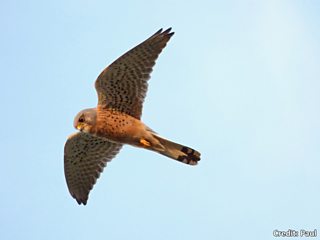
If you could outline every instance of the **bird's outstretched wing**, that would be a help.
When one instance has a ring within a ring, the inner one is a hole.
[[[150,74],[157,58],[173,34],[170,28],[164,31],[161,29],[149,38],[123,55],[102,71],[102,72],[98,77],[95,83],[95,87],[98,95],[98,107],[108,108],[112,108],[125,113],[134,117],[140,119],[142,111],[142,107],[144,99],[145,98],[148,86],[147,80],[150,78]]]
[[[87,204],[88,196],[90,191],[106,165],[107,162],[111,161],[120,150],[122,146],[122,144],[112,142],[82,132],[78,132],[68,137],[64,149],[64,165],[65,175],[69,191],[79,204]]]

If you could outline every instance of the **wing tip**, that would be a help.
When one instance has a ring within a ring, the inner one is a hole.
[[[170,38],[170,37],[174,35],[174,32],[171,32],[172,28],[173,27],[171,27],[167,28],[167,29],[163,31],[163,28],[160,28],[153,36],[153,37],[160,36],[160,35],[164,37],[167,36]]]
[[[86,205],[88,200],[88,196],[84,197],[78,197],[74,195],[72,195],[80,206],[82,204],[85,206]]]
[[[175,32],[171,32],[172,28],[173,27],[170,27],[164,31],[163,34],[169,34],[173,35],[174,33]]]
[[[80,200],[76,199],[76,200],[79,205],[83,204],[85,206],[87,204],[87,200]]]

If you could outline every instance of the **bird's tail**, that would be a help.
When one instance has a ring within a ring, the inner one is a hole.
[[[159,153],[168,157],[186,164],[192,165],[196,165],[200,160],[200,156],[201,154],[197,151],[193,149],[165,139],[154,133],[153,132],[153,137],[157,139],[164,148],[160,150],[155,150]]]

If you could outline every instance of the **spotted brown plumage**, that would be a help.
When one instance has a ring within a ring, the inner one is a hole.
[[[69,137],[65,145],[65,165],[64,169],[68,187],[71,194],[79,204],[86,204],[89,192],[92,188],[100,174],[108,162],[120,151],[122,144],[113,142],[82,132],[78,132],[69,136]]]
[[[83,110],[76,115],[74,122],[74,127],[81,131],[70,136],[65,144],[64,155],[65,176],[69,190],[72,196],[80,204],[86,205],[90,191],[106,165],[120,150],[123,144],[127,144],[138,147],[157,152],[165,156],[190,165],[196,165],[200,158],[200,153],[193,149],[168,140],[160,136],[153,131],[140,120],[142,111],[142,106],[147,91],[150,74],[157,58],[174,33],[172,33],[170,28],[164,31],[161,29],[149,38],[123,55],[102,71],[95,82],[95,86],[98,97],[98,103],[97,107]]]
[[[140,119],[142,110],[142,105],[147,91],[148,85],[147,81],[150,77],[150,74],[157,58],[160,53],[174,33],[169,31],[172,29],[170,28],[163,32],[161,29],[149,38],[120,57],[105,69],[101,73],[96,80],[95,85],[98,95],[98,105],[108,108],[115,109],[130,115],[136,118]]]

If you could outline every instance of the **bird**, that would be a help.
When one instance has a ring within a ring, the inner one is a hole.
[[[142,110],[144,101],[148,87],[148,81],[156,60],[171,38],[174,34],[169,27],[164,32],[162,28],[144,41],[121,56],[102,71],[95,81],[95,87],[97,94],[98,102],[96,107],[82,110],[75,116],[73,124],[75,129],[79,130],[68,137],[64,147],[64,170],[67,186],[72,197],[76,200],[79,205],[86,205],[89,197],[89,194],[106,165],[116,156],[125,144],[159,153],[170,158],[189,165],[196,165],[200,159],[200,153],[192,148],[171,141],[162,137],[141,121]]]

